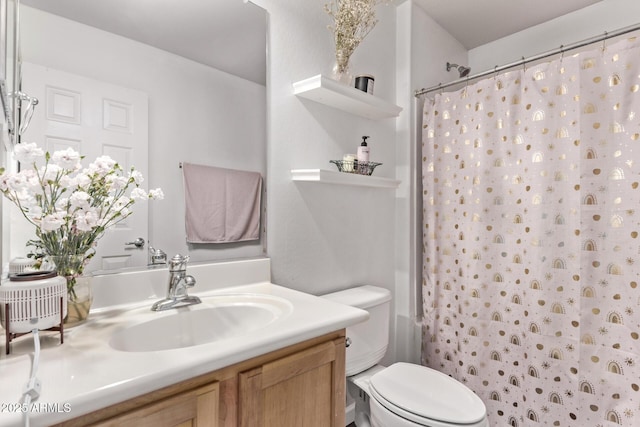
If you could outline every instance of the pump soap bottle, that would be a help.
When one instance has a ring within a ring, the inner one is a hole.
[[[370,137],[368,136],[362,136],[363,140],[360,146],[358,147],[357,152],[357,159],[358,163],[365,162],[369,162],[369,158],[370,150],[367,144],[366,139]]]

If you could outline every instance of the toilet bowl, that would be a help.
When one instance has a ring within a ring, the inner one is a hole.
[[[483,427],[487,426],[485,405],[470,389],[452,378],[440,372],[423,366],[406,363],[396,363],[381,371],[378,371],[370,380],[369,390],[371,409],[372,426],[415,426],[448,427],[454,426]]]
[[[369,320],[347,328],[346,366],[348,403],[347,425],[353,421],[359,427],[488,427],[485,405],[479,397],[463,384],[436,370],[415,364],[399,362],[386,367],[378,364],[385,354],[388,345],[390,292],[382,287],[361,286],[322,296],[330,300],[366,310],[371,314]]]

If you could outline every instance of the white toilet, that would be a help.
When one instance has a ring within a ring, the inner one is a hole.
[[[488,427],[485,405],[477,395],[464,385],[443,373],[423,366],[407,363],[396,363],[386,368],[377,364],[384,356],[388,345],[389,319],[391,295],[387,289],[371,286],[362,286],[325,295],[326,299],[367,310],[371,316],[366,322],[347,328],[346,372],[347,378],[347,424],[354,421],[358,427]]]

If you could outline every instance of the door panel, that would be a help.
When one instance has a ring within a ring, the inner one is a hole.
[[[133,165],[146,179],[148,175],[148,98],[145,93],[73,74],[25,62],[22,67],[23,91],[39,99],[30,127],[21,139],[26,142],[36,142],[49,152],[71,147],[85,157],[83,165],[87,165],[99,156],[107,155],[114,159],[127,172]],[[141,237],[148,241],[148,202],[139,200],[133,206],[134,214],[108,230],[98,243],[96,255],[87,268],[90,271],[145,265],[147,261],[147,246],[141,248],[124,244]],[[142,185],[147,190],[147,180]]]

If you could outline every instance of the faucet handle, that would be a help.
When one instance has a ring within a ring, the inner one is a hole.
[[[160,249],[157,249],[150,245],[149,246],[149,265],[156,265],[160,264],[165,265],[167,262],[167,256],[165,252]]]
[[[179,254],[176,254],[169,262],[169,270],[171,271],[182,270],[186,270],[186,264],[189,260],[189,256],[183,256]]]
[[[185,287],[191,288],[189,287],[194,287],[196,283],[196,279],[192,276],[190,275],[186,275],[184,281]]]

